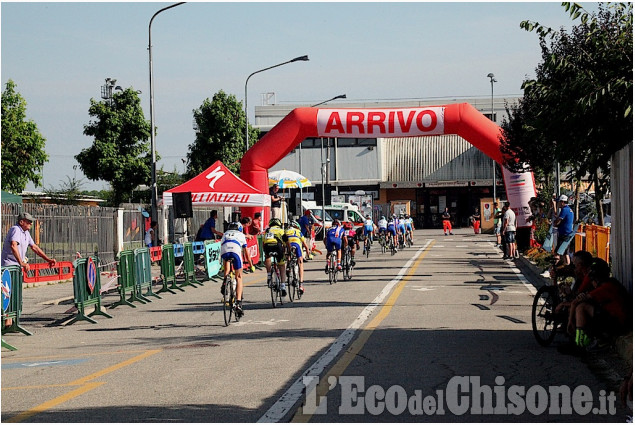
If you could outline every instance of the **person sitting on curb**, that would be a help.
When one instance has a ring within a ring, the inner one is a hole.
[[[566,348],[558,351],[578,355],[584,352],[592,352],[597,351],[608,346],[608,339],[628,331],[632,322],[632,301],[624,286],[618,281],[610,276],[610,267],[604,260],[597,258],[591,264],[589,272],[589,278],[592,284],[592,289],[588,292],[582,292],[571,302],[567,330],[570,335],[575,335],[574,347],[570,345]]]

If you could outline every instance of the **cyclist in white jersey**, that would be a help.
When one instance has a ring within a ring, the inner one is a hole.
[[[365,218],[364,225],[364,236],[367,237],[370,235],[370,241],[372,245],[374,234],[374,223],[370,215],[371,214],[367,214]]]
[[[233,265],[236,279],[236,298],[238,303],[237,308],[242,315],[243,284],[242,280],[243,258],[247,259],[250,266],[250,271],[255,271],[251,258],[247,250],[247,244],[241,223],[234,222],[229,225],[221,240],[221,257],[223,261],[225,278],[230,272],[230,261]],[[221,293],[224,293],[224,289],[221,284]]]

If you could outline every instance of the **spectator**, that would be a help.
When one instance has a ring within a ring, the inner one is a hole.
[[[504,207],[504,211],[502,228],[503,236],[507,245],[508,250],[502,259],[512,259],[516,257],[516,216],[514,212],[510,207],[510,203],[506,202]]]
[[[30,269],[26,255],[28,247],[31,247],[34,253],[44,259],[52,268],[55,264],[57,260],[48,257],[40,247],[36,245],[29,232],[34,219],[30,213],[25,212],[18,214],[18,220],[16,224],[10,228],[4,242],[1,257],[1,266],[20,265],[26,272]]]
[[[451,221],[451,217],[448,206],[447,206],[442,214],[442,224],[443,222],[444,235],[448,236],[448,233],[453,236]]]
[[[223,237],[223,233],[217,230],[216,231],[217,210],[213,210],[210,212],[210,216],[202,226],[197,236],[196,241],[201,240],[200,241],[216,239],[215,236],[219,236],[219,239]]]
[[[34,253],[46,261],[51,268],[55,266],[56,260],[49,257],[43,251],[34,241],[31,236],[29,231],[34,220],[33,216],[30,213],[25,212],[18,214],[18,219],[16,224],[10,228],[4,241],[1,256],[1,263],[2,267],[14,265],[19,266],[26,272],[30,269],[26,255],[28,247],[31,247]],[[6,318],[4,323],[5,327],[11,327],[13,322],[12,318]]]
[[[501,235],[502,215],[502,211],[499,207],[499,206],[498,202],[494,202],[494,232],[496,236],[496,245],[497,247],[501,247]]]
[[[592,287],[589,275],[590,267],[594,260],[593,256],[587,251],[580,250],[574,253],[572,257],[572,265],[561,267],[551,267],[549,272],[552,279],[557,277],[574,276],[574,281],[570,287],[565,286],[563,290],[566,300],[559,304],[556,308],[556,314],[564,309],[569,308],[573,299],[581,293],[586,292]]]
[[[481,216],[480,215],[479,208],[475,208],[475,212],[470,218],[474,231],[475,235],[480,233]]]
[[[298,219],[298,223],[303,237],[306,241],[307,246],[313,247],[313,241],[312,237],[313,233],[312,231],[315,224],[315,221],[312,216],[311,211],[312,210],[306,209],[303,216]],[[313,260],[312,250],[307,253],[307,260]]]
[[[630,329],[631,321],[632,300],[625,288],[615,279],[610,277],[610,266],[603,260],[596,258],[590,266],[589,277],[593,288],[588,292],[581,293],[572,301],[567,326],[567,330],[570,335],[575,335],[575,346],[568,354],[579,354],[584,351],[596,351],[607,346],[610,337],[622,334]]]
[[[145,234],[144,241],[145,245],[149,248],[154,246],[155,231],[157,227],[158,223],[155,221],[151,221],[150,227],[148,229]]]
[[[251,235],[249,230],[251,226],[252,221],[251,217],[246,216],[248,217],[245,217],[241,218],[240,222],[242,226],[242,230],[245,235],[246,240],[254,239],[254,235]]]
[[[570,264],[570,259],[568,253],[569,249],[568,248],[575,235],[573,228],[573,223],[574,215],[567,203],[569,198],[565,195],[561,195],[558,203],[560,208],[560,212],[554,223],[554,227],[557,227],[558,234],[557,241],[557,246],[555,254],[555,258],[558,263],[563,255],[564,257],[564,262],[566,265]]]
[[[249,234],[254,236],[258,235],[262,233],[262,223],[261,212],[256,212],[249,228]]]
[[[282,219],[282,215],[281,202],[282,198],[278,194],[279,189],[278,184],[274,184],[270,189],[271,201],[271,211],[272,217],[270,218],[275,218]]]

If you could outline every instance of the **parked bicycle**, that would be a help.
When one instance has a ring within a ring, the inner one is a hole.
[[[564,309],[558,313],[555,312],[556,306],[560,304],[564,298],[563,294],[565,282],[564,279],[560,279],[554,278],[549,284],[541,287],[537,292],[534,297],[532,308],[532,327],[533,333],[538,343],[543,346],[547,346],[552,343],[558,331],[562,331],[566,325],[567,321],[567,313]]]

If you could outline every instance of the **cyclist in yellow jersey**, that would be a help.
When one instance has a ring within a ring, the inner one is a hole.
[[[292,221],[289,228],[285,231],[285,235],[287,240],[287,246],[290,253],[294,252],[298,260],[299,276],[300,283],[299,290],[302,295],[304,292],[304,288],[303,284],[304,280],[303,259],[302,246],[304,245],[306,248],[306,243],[303,238],[301,233],[300,226],[296,221]]]
[[[285,271],[285,234],[280,220],[276,218],[272,218],[269,222],[269,227],[264,231],[263,248],[266,260],[265,263],[268,279],[268,287],[271,283],[271,254],[275,254],[278,259],[278,269],[280,273],[281,281],[281,290],[282,296],[286,296]]]

